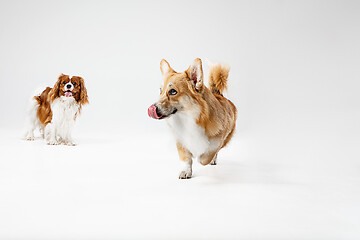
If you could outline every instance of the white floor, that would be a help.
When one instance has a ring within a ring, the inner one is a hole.
[[[285,133],[275,138],[256,137],[238,133],[230,146],[221,152],[217,166],[202,166],[196,162],[194,166],[194,178],[187,180],[179,180],[180,163],[171,136],[166,133],[137,135],[116,131],[105,134],[77,134],[78,147],[48,146],[39,138],[32,142],[20,140],[20,132],[16,129],[0,129],[0,239],[360,239],[360,168],[357,139],[344,139],[341,144],[328,136],[312,137],[304,141],[289,137]]]

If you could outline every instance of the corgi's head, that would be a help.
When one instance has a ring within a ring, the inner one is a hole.
[[[161,60],[160,65],[160,69],[162,73],[163,79],[163,83],[160,89],[160,95],[159,100],[148,108],[148,114],[151,118],[158,119],[163,119],[169,117],[174,114],[180,111],[185,111],[193,108],[197,98],[202,95],[204,89],[202,64],[201,59],[197,58],[194,61],[186,71],[179,73],[173,70],[170,65],[165,59]]]

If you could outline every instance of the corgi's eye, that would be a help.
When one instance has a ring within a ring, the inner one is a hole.
[[[65,81],[63,81],[64,86],[67,82]]]
[[[178,92],[174,89],[170,89],[169,91],[169,95],[176,95],[177,93]]]

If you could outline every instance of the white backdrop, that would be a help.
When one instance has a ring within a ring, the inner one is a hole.
[[[148,239],[238,239],[358,239],[360,235],[360,156],[359,152],[360,136],[360,3],[355,1],[0,1],[0,150],[0,239],[10,239],[119,238]],[[196,57],[215,62],[227,62],[231,67],[228,96],[239,109],[237,133],[232,144],[221,152],[218,166],[195,167],[194,178],[186,181],[176,180],[179,169],[176,149],[165,122],[152,120],[147,115],[147,107],[157,99],[161,79],[159,63],[162,58],[167,59],[175,70],[184,71]],[[77,124],[74,135],[79,145],[73,148],[62,146],[48,146],[40,139],[30,143],[20,140],[27,101],[37,86],[53,85],[60,73],[84,76],[90,100]]]

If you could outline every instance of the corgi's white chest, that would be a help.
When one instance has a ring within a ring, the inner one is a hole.
[[[215,140],[209,140],[205,133],[205,129],[200,126],[196,124],[195,117],[192,115],[178,112],[172,116],[167,121],[171,128],[175,136],[176,140],[193,154],[193,157],[198,157],[204,153],[208,151],[216,149],[219,145],[219,142]]]

